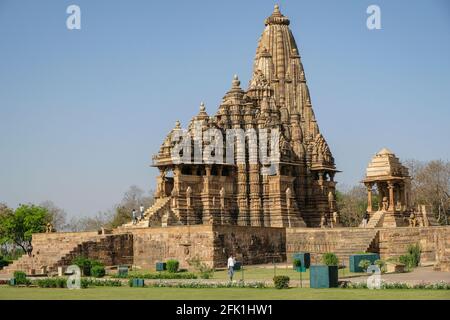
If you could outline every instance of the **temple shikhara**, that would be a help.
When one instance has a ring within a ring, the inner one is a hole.
[[[81,256],[101,261],[106,266],[126,265],[153,271],[156,262],[178,259],[181,268],[190,268],[189,260],[196,258],[212,267],[225,267],[230,253],[245,265],[292,261],[292,254],[299,252],[310,252],[312,261],[319,262],[323,253],[334,252],[342,263],[348,263],[350,254],[365,252],[378,253],[383,260],[405,254],[409,245],[419,243],[422,249],[421,262],[432,262],[438,270],[450,270],[450,233],[448,227],[438,226],[427,206],[412,207],[411,192],[411,178],[408,170],[392,152],[384,148],[371,159],[362,183],[366,186],[369,220],[365,227],[343,227],[339,222],[339,209],[336,204],[335,161],[330,148],[320,130],[315,116],[303,66],[297,45],[289,27],[290,22],[276,5],[273,12],[265,21],[265,27],[257,45],[252,76],[246,89],[235,75],[220,105],[213,111],[201,103],[199,111],[184,128],[178,120],[163,142],[152,164],[159,171],[155,203],[145,211],[144,217],[111,230],[102,229],[94,232],[57,232],[37,233],[32,236],[33,250],[5,268],[0,273],[11,273],[17,270],[23,270],[31,274],[55,274],[71,264],[74,258]],[[244,137],[229,134],[243,131]]]
[[[194,224],[227,224],[247,226],[302,227],[319,227],[322,216],[330,216],[336,211],[334,178],[337,170],[329,146],[320,131],[314,113],[299,50],[289,26],[290,20],[281,13],[277,5],[274,11],[265,21],[265,28],[258,43],[253,68],[253,74],[247,89],[243,90],[237,75],[214,115],[208,115],[204,104],[188,126],[190,135],[194,136],[194,121],[201,121],[201,130],[219,129],[226,141],[226,130],[231,129],[279,131],[280,136],[278,146],[279,158],[274,172],[263,174],[261,160],[251,164],[248,160],[230,164],[219,163],[214,164],[196,163],[174,163],[172,155],[174,144],[173,133],[182,128],[179,122],[169,134],[154,159],[154,166],[158,168],[160,173],[157,184],[157,196],[159,205],[148,213],[148,220],[139,225]],[[261,147],[252,145],[247,140],[245,150]]]

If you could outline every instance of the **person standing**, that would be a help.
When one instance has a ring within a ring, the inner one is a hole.
[[[236,262],[234,256],[233,258],[233,254],[230,254],[230,255],[227,262],[228,275],[230,279],[230,281],[233,281],[234,271],[234,267]]]
[[[144,207],[142,203],[140,206],[140,220],[144,219]]]
[[[367,225],[369,218],[369,213],[366,211],[363,216],[362,225],[364,229],[365,227],[366,229]]]
[[[132,218],[133,224],[136,224],[137,222],[137,218],[136,211],[134,208],[132,211]]]

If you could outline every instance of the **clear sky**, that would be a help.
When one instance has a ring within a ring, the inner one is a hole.
[[[20,203],[52,200],[71,215],[91,215],[107,209],[120,200],[124,191],[133,183],[147,191],[155,186],[156,169],[149,167],[151,155],[157,152],[162,141],[177,119],[186,124],[198,111],[200,102],[204,101],[210,114],[215,112],[224,94],[230,87],[233,74],[238,74],[245,89],[250,77],[257,41],[264,27],[263,21],[273,10],[274,1],[116,1],[60,0],[36,1],[0,0],[0,201],[14,207]],[[279,1],[282,13],[291,18],[291,27],[298,44],[312,97],[312,102],[320,128],[327,139],[341,173],[336,178],[341,185],[358,184],[371,157],[382,147],[388,147],[402,159],[412,158],[425,160],[450,158],[450,1]],[[366,26],[367,7],[372,4],[380,5],[382,29],[369,31]],[[72,3],[81,7],[81,30],[66,29],[67,8]]]

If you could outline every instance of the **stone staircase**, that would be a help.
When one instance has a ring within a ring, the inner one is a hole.
[[[43,275],[57,272],[58,267],[71,265],[74,258],[82,256],[97,260],[107,265],[132,264],[133,244],[132,235],[124,233],[120,234],[99,234],[95,232],[77,234],[71,233],[37,234],[33,235],[33,252],[31,257],[26,254],[7,267],[0,271],[0,274],[11,275],[16,271],[23,271],[30,275],[31,274]]]
[[[0,274],[11,274],[15,271],[24,271],[29,274],[34,270],[37,274],[42,273],[43,266],[49,270],[59,262],[64,257],[72,252],[81,243],[98,238],[98,232],[85,232],[83,233],[53,233],[49,234],[45,233],[41,234],[34,234],[32,243],[33,245],[33,251],[32,256],[24,255],[10,265],[1,270],[0,269]]]
[[[382,227],[383,225],[383,224],[385,213],[384,211],[377,211],[371,216],[367,225],[367,228],[375,228]]]
[[[168,208],[170,211],[170,203],[171,197],[164,197],[162,198],[158,198],[152,206],[145,211],[144,215],[144,219],[143,219],[135,224],[131,221],[117,228],[117,230],[122,230],[132,228],[143,228],[153,226],[161,226],[164,219],[163,218],[166,213]]]
[[[375,244],[378,235],[378,231],[373,229],[371,230],[364,229],[360,231],[352,231],[348,237],[343,238],[339,240],[334,251],[334,253],[338,256],[341,263],[348,264],[350,254],[351,255],[360,252],[371,252]]]

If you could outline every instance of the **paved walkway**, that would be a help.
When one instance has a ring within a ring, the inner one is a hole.
[[[383,281],[390,282],[399,282],[413,284],[422,283],[424,282],[429,283],[433,283],[442,281],[450,283],[450,272],[434,271],[432,266],[425,267],[421,267],[415,268],[412,272],[391,274],[382,274],[381,277]],[[368,276],[359,276],[361,277],[344,278],[340,278],[340,280],[348,280],[352,282],[365,282]]]

